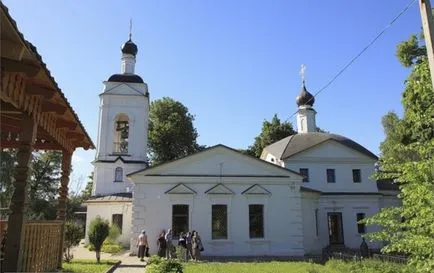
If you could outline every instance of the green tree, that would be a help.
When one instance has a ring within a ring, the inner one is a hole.
[[[82,228],[78,225],[73,222],[69,221],[65,222],[65,227],[64,248],[64,258],[66,262],[70,262],[73,258],[73,253],[71,252],[72,248],[78,245],[79,245],[80,241],[83,237],[83,235]]]
[[[62,152],[52,151],[48,152],[34,152],[32,160],[32,173],[30,179],[28,216],[31,218],[51,220],[56,218],[57,197],[59,192],[61,171]]]
[[[264,120],[262,127],[261,132],[255,139],[253,145],[249,146],[248,150],[240,151],[248,155],[252,155],[259,158],[261,155],[263,148],[288,136],[292,135],[296,133],[293,128],[291,122],[281,122],[276,113],[270,121]]]
[[[83,201],[88,200],[91,196],[92,195],[93,181],[94,172],[92,171],[90,175],[88,177],[88,181],[85,188],[82,193],[81,196],[83,200]]]
[[[398,252],[410,254],[410,263],[416,267],[417,272],[433,272],[434,268],[434,142],[434,92],[431,82],[430,73],[426,53],[420,54],[426,49],[419,46],[419,41],[413,35],[409,40],[399,45],[397,52],[398,58],[404,66],[410,66],[412,70],[405,83],[405,89],[402,95],[402,103],[404,110],[404,114],[402,118],[391,112],[386,115],[382,121],[386,135],[385,141],[381,143],[380,170],[375,177],[393,179],[399,183],[402,206],[386,208],[367,220],[368,224],[380,225],[381,231],[366,235],[371,239],[386,241],[387,245],[382,250],[386,252]]]
[[[90,222],[88,234],[89,238],[89,241],[96,253],[96,257],[98,264],[100,261],[100,254],[102,246],[105,240],[109,234],[109,223],[107,220],[103,220],[100,216],[98,216],[95,218]]]
[[[169,161],[175,160],[194,153],[204,148],[203,146],[198,145],[197,140],[198,134],[194,126],[193,127],[194,116],[188,112],[188,108],[178,101],[173,100],[172,98],[165,97],[163,98],[152,102],[150,108],[149,131],[149,149],[150,161],[152,165],[160,164]]]
[[[1,180],[0,187],[0,208],[8,207],[13,192],[14,174],[14,169],[16,161],[16,151],[9,149],[5,149],[0,152],[0,182]]]

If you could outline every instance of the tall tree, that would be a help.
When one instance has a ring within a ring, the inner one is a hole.
[[[194,153],[204,148],[198,144],[197,141],[198,134],[193,124],[194,116],[188,112],[188,108],[178,101],[173,100],[172,98],[165,97],[163,98],[152,102],[150,107],[149,132],[149,149],[150,161],[152,165],[155,165],[180,158]]]
[[[59,191],[61,166],[61,158],[62,156],[60,152],[34,152],[31,163],[31,173],[29,183],[29,201],[27,211],[29,218],[45,219],[50,220],[56,217],[57,196]],[[16,155],[14,150],[5,149],[1,151],[1,157],[0,164],[1,168],[0,199],[0,203],[1,207],[8,207],[14,189],[13,185],[14,179],[13,175],[16,162]]]
[[[431,83],[430,74],[425,48],[419,45],[419,40],[413,35],[409,40],[402,43],[398,46],[397,57],[404,66],[413,68],[405,84],[405,89],[402,95],[402,101],[404,112],[402,119],[393,113],[389,113],[382,119],[386,135],[385,141],[381,144],[380,169],[376,176],[380,178],[394,179],[400,186],[400,197],[402,201],[402,207],[391,207],[383,209],[377,214],[367,220],[368,224],[378,225],[382,228],[379,232],[368,234],[369,238],[389,242],[382,250],[386,252],[402,252],[410,255],[410,262],[416,266],[417,272],[434,272],[434,266],[434,155],[434,91]]]
[[[0,157],[0,208],[4,208],[9,206],[9,203],[13,192],[14,174],[14,169],[16,161],[16,154],[14,150],[9,149],[1,150]]]
[[[262,127],[261,132],[255,139],[253,144],[245,151],[241,151],[245,153],[245,154],[252,155],[259,158],[261,155],[263,148],[288,136],[292,135],[296,133],[292,126],[291,122],[281,122],[276,113],[270,121],[264,120]]]
[[[55,219],[56,215],[57,196],[59,192],[61,171],[62,152],[50,151],[48,152],[35,152],[32,161],[32,173],[30,181],[29,194],[29,203],[28,214],[30,218],[46,219],[49,220]]]

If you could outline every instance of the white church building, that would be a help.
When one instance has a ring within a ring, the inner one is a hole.
[[[374,165],[379,158],[359,144],[343,136],[318,132],[315,121],[314,98],[306,89],[304,83],[296,102],[298,106],[297,121],[298,133],[270,145],[264,149],[260,159],[244,155],[236,150],[221,144],[210,147],[200,152],[175,161],[151,167],[147,166],[147,148],[149,97],[147,84],[134,71],[137,49],[131,38],[122,46],[121,74],[112,75],[104,84],[104,89],[100,96],[100,111],[92,197],[87,203],[86,239],[90,221],[98,215],[121,227],[121,242],[136,252],[135,239],[143,229],[147,231],[151,254],[157,251],[156,239],[161,230],[171,228],[176,232],[197,230],[204,244],[203,255],[216,256],[260,256],[267,255],[298,256],[321,253],[323,248],[331,245],[353,248],[358,248],[362,242],[361,235],[376,228],[357,223],[358,221],[379,211],[382,207],[399,205],[396,186],[388,183],[372,181],[371,176],[375,170]],[[369,247],[379,247],[380,243],[369,243]]]

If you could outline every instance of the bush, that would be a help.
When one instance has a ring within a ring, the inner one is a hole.
[[[116,242],[118,238],[120,235],[120,230],[118,226],[116,225],[111,225],[109,231],[108,237],[107,237],[106,241],[108,240],[110,242]]]
[[[97,262],[99,263],[100,259],[100,253],[103,243],[109,234],[109,224],[107,220],[103,220],[100,216],[98,216],[90,222],[89,229],[89,235],[88,233],[90,243],[93,247],[95,249]]]
[[[64,258],[66,262],[70,262],[73,258],[73,253],[72,255],[71,249],[75,246],[79,245],[81,238],[82,240],[83,234],[82,229],[80,226],[73,222],[68,221],[66,222],[65,223],[65,228],[64,249]]]
[[[146,272],[149,273],[167,273],[171,272],[175,273],[181,273],[183,272],[183,268],[182,264],[175,260],[168,260],[162,259],[158,256],[154,255],[149,258],[146,268]]]
[[[101,251],[106,253],[117,254],[121,252],[123,248],[122,245],[116,242],[111,242],[107,239],[106,239],[103,244]]]

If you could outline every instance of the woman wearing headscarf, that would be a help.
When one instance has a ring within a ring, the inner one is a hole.
[[[159,236],[157,240],[158,252],[158,256],[162,258],[166,256],[166,252],[167,246],[165,236],[165,231],[163,230],[159,235]]]
[[[194,260],[196,261],[200,259],[201,255],[201,253],[200,252],[204,250],[201,239],[199,235],[196,231],[193,231],[192,234],[193,235],[192,239],[192,243]]]

